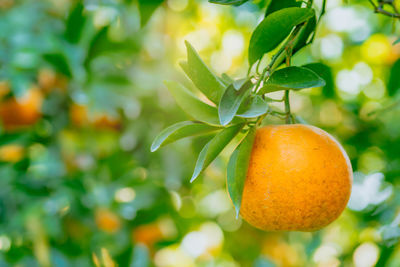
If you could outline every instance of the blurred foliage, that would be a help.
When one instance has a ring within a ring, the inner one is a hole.
[[[227,195],[225,172],[231,146],[191,185],[189,179],[201,147],[210,139],[206,136],[178,142],[151,154],[150,145],[157,133],[168,125],[188,118],[176,105],[162,83],[163,79],[180,80],[190,88],[190,84],[178,68],[178,61],[186,56],[184,40],[188,40],[219,75],[225,73],[236,78],[245,77],[247,70],[247,49],[251,33],[264,14],[266,1],[230,1],[246,3],[235,7],[218,5],[199,0],[135,1],[0,0],[0,119],[2,123],[0,141],[0,266],[292,266],[400,266],[400,183],[400,109],[399,104],[400,44],[392,45],[399,35],[394,32],[391,18],[374,14],[367,1],[351,1],[350,5],[338,0],[328,0],[327,12],[320,24],[313,44],[302,49],[293,60],[295,65],[314,63],[307,66],[327,80],[327,86],[294,93],[292,97],[292,111],[304,120],[327,130],[342,142],[350,157],[356,174],[352,196],[348,208],[336,222],[317,233],[264,233],[235,218],[235,210]],[[321,1],[315,1],[316,8],[320,7]],[[284,123],[273,119],[270,123]]]

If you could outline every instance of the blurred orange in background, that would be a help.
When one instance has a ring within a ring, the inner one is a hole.
[[[0,104],[0,119],[2,122],[4,128],[11,131],[16,130],[30,126],[36,123],[40,119],[41,115],[41,111],[43,100],[43,96],[40,90],[36,87],[31,87],[22,97],[18,98],[12,97],[8,99],[3,100]]]
[[[163,238],[163,234],[158,224],[156,223],[150,223],[152,224],[143,225],[138,227],[133,230],[132,236],[135,243],[140,243],[145,245],[149,248],[151,248],[154,244],[155,243],[159,241]]]
[[[15,163],[21,160],[24,154],[24,150],[23,146],[15,144],[7,144],[9,145],[4,145],[0,147],[0,161],[11,162]]]
[[[117,231],[121,228],[121,222],[119,217],[114,213],[107,209],[102,208],[97,210],[95,214],[95,218],[96,224],[98,228],[105,232],[112,233],[116,232]]]
[[[50,69],[44,68],[43,68],[39,70],[39,71],[37,79],[38,80],[38,84],[43,91],[47,94],[54,90],[65,91],[66,91],[67,87],[67,79],[61,75]]]
[[[110,129],[119,130],[121,127],[121,123],[120,119],[112,117],[108,114],[102,113],[93,114],[93,116],[89,116],[87,106],[79,104],[73,104],[70,108],[70,118],[72,123],[76,126],[80,127],[89,126],[93,126],[99,129]]]

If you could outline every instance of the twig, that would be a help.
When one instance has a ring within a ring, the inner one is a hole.
[[[399,18],[400,20],[400,15],[397,10],[396,6],[394,5],[393,1],[388,0],[384,1],[379,1],[379,5],[378,5],[372,0],[368,0],[374,9],[374,12],[377,13],[381,14],[394,18]],[[393,13],[388,11],[384,9],[384,4],[389,5],[393,8],[396,13]]]

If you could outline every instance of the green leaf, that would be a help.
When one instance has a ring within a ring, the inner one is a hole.
[[[224,5],[232,5],[237,6],[241,5],[246,2],[250,0],[209,0],[210,3],[212,3]]]
[[[140,17],[141,27],[144,27],[147,23],[156,9],[162,4],[164,0],[138,0],[138,8],[140,13]]]
[[[316,16],[314,15],[309,19],[308,19],[305,26],[300,30],[298,39],[296,42],[294,47],[292,51],[292,55],[293,55],[297,52],[304,47],[309,44],[310,37],[314,32],[316,28]],[[285,57],[280,60],[282,61],[277,64],[278,66],[285,62]]]
[[[250,93],[250,89],[253,84],[249,80],[241,86],[239,90],[236,90],[234,84],[228,86],[223,96],[222,97],[218,107],[218,112],[221,125],[226,125],[231,122],[239,108],[246,96]]]
[[[309,124],[306,120],[305,121],[303,117],[299,116],[295,116],[295,121],[300,124],[309,125]]]
[[[301,1],[291,0],[272,0],[267,7],[266,11],[265,16],[266,17],[272,13],[276,11],[280,10],[284,8],[293,7],[300,7],[301,5]]]
[[[131,261],[129,266],[132,267],[146,267],[150,266],[150,259],[149,252],[146,246],[142,244],[136,244],[133,250]]]
[[[163,146],[171,143],[183,138],[191,136],[196,136],[205,134],[216,131],[221,128],[215,127],[209,125],[196,122],[188,121],[183,121],[185,122],[180,122],[166,128],[156,137],[151,146],[151,152],[155,151],[159,148]]]
[[[292,66],[275,71],[260,90],[257,94],[263,94],[276,91],[283,90],[299,90],[307,88],[320,87],[325,86],[325,81],[314,72],[307,68],[300,67],[296,67]]]
[[[257,95],[249,98],[244,101],[239,109],[237,116],[239,117],[246,118],[253,118],[266,114],[269,108],[268,104],[261,96]]]
[[[316,16],[314,15],[309,19],[307,21],[305,27],[301,31],[299,34],[300,34],[299,39],[293,49],[292,54],[294,54],[302,48],[306,46],[308,43],[310,36],[312,35],[316,28]]]
[[[387,87],[389,96],[394,96],[400,89],[400,81],[399,77],[400,71],[400,59],[398,59],[392,66],[390,71],[388,83]]]
[[[66,22],[66,27],[65,36],[68,41],[72,43],[76,43],[80,40],[82,32],[83,29],[86,21],[86,18],[83,13],[84,9],[84,5],[81,1],[77,1],[69,15]]]
[[[192,182],[199,176],[201,172],[209,166],[209,165],[220,153],[236,135],[237,135],[244,125],[245,124],[237,124],[224,129],[218,133],[215,137],[208,142],[201,151],[197,160],[193,175],[190,182]]]
[[[393,44],[394,45],[395,45],[399,43],[400,43],[400,37],[399,39],[395,40]]]
[[[90,41],[88,46],[87,51],[86,57],[84,63],[85,68],[89,69],[90,62],[109,46],[110,46],[110,42],[108,38],[108,26],[104,27],[103,27],[96,32],[93,37]]]
[[[59,53],[49,53],[43,55],[43,59],[52,65],[57,72],[63,74],[67,77],[71,79],[72,75],[69,64],[67,59],[63,54]]]
[[[116,50],[120,53],[124,52],[130,55],[134,52],[138,51],[139,47],[137,41],[133,40],[127,40],[123,42],[116,42],[111,40],[108,35],[109,30],[109,26],[105,26],[98,30],[93,36],[89,42],[87,49],[86,57],[84,63],[85,68],[90,72],[90,65],[93,59],[103,54],[108,53],[115,53]]]
[[[302,66],[311,70],[317,74],[319,76],[324,79],[326,84],[325,85],[322,90],[323,95],[327,97],[328,98],[332,98],[335,96],[334,85],[334,79],[332,71],[330,67],[324,64],[320,63],[312,63]]]
[[[289,8],[285,8],[272,13],[268,16],[257,26],[250,39],[249,52],[249,62],[251,66],[266,53],[269,52],[275,48],[289,35],[293,28],[295,26],[304,22],[314,15],[314,10],[307,8],[291,7]]]
[[[224,91],[225,87],[218,77],[212,73],[212,72],[203,61],[192,46],[186,41],[187,52],[188,60],[187,62],[181,62],[181,66],[187,75],[193,82],[200,91],[210,100],[215,103],[218,103]]]
[[[221,80],[225,83],[223,84],[228,85],[234,82],[234,79],[230,77],[230,76],[225,73],[222,73],[221,78]]]
[[[214,125],[218,125],[219,123],[218,113],[217,109],[201,101],[194,95],[182,85],[176,82],[172,81],[164,81],[165,84],[175,99],[178,105],[188,114],[195,119],[206,123]]]
[[[234,152],[231,157],[228,164],[227,175],[227,185],[229,194],[234,205],[236,210],[237,218],[239,215],[244,185],[246,178],[250,159],[252,148],[254,142],[256,130],[255,127],[251,128],[246,136],[241,143]]]

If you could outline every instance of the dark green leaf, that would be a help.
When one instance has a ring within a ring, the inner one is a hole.
[[[299,34],[299,39],[293,49],[292,53],[294,54],[302,48],[307,45],[311,35],[312,35],[315,30],[316,26],[316,16],[314,15],[309,19],[308,19],[305,26],[301,31]]]
[[[325,81],[314,72],[307,68],[300,67],[296,67],[292,66],[275,71],[260,90],[257,94],[263,94],[276,91],[283,90],[298,90],[307,88],[320,87],[325,86]]]
[[[307,8],[290,7],[279,10],[269,15],[257,26],[251,37],[249,48],[249,62],[251,66],[266,53],[269,52],[275,48],[289,35],[293,28],[295,26],[304,22],[314,15],[314,10]]]
[[[387,87],[388,87],[388,92],[389,96],[392,96],[396,94],[400,89],[400,77],[399,79],[400,73],[400,59],[398,59],[393,65],[391,68]]]
[[[224,91],[225,87],[218,77],[212,73],[212,72],[203,61],[192,46],[186,41],[187,52],[188,60],[187,62],[182,62],[181,66],[187,75],[193,82],[200,91],[210,100],[215,103],[218,103]]]
[[[91,60],[101,53],[102,50],[108,45],[109,41],[107,36],[108,28],[109,27],[103,27],[95,34],[89,44],[87,51],[87,55],[84,64],[86,68],[89,68],[89,64]]]
[[[83,14],[84,10],[84,6],[82,2],[81,1],[77,1],[67,19],[66,23],[66,27],[65,36],[68,41],[72,43],[76,43],[80,40],[82,32],[83,29],[86,21],[86,17]]]
[[[227,185],[229,193],[236,210],[237,218],[240,211],[243,189],[246,178],[253,144],[255,137],[256,130],[253,126],[249,131],[245,138],[243,139],[241,143],[234,152],[231,157],[228,164],[227,175]]]
[[[302,66],[311,70],[317,74],[319,76],[324,79],[326,84],[325,85],[322,90],[322,93],[328,98],[332,98],[335,96],[333,74],[330,67],[324,64],[320,63],[312,63]]]
[[[269,109],[268,104],[262,97],[257,95],[258,96],[251,97],[247,99],[244,101],[239,109],[237,116],[239,117],[246,118],[253,118],[266,114],[268,110]]]
[[[99,78],[99,82],[100,81],[103,83],[118,86],[128,86],[132,85],[132,83],[127,76],[122,73],[120,74],[112,74],[102,77]]]
[[[301,5],[301,1],[291,0],[271,0],[266,10],[265,17],[276,11],[280,10],[284,8],[293,7],[300,7]]]
[[[193,175],[190,182],[194,181],[204,169],[206,169],[209,165],[220,153],[228,144],[239,132],[242,128],[244,124],[237,124],[224,129],[220,132],[212,139],[207,143],[201,151],[197,160]]]
[[[218,112],[221,125],[226,125],[231,122],[239,108],[246,96],[250,93],[250,89],[252,85],[251,81],[247,81],[246,83],[241,86],[239,90],[236,90],[233,84],[227,87],[225,92],[222,97],[218,107]]]
[[[122,42],[114,42],[108,37],[109,25],[98,30],[94,35],[89,43],[87,50],[87,54],[84,63],[85,68],[88,70],[93,59],[105,53],[115,53],[115,51],[119,51],[119,53],[125,52],[130,55],[138,48],[138,44],[135,40],[131,40]]]
[[[146,25],[148,21],[151,17],[155,10],[162,4],[164,0],[138,0],[140,16],[141,26],[142,27]]]
[[[57,72],[65,75],[66,77],[70,78],[73,76],[72,75],[67,59],[63,54],[59,53],[51,53],[47,54],[44,54],[43,56],[44,60],[45,60],[52,65],[52,66]]]
[[[217,109],[201,101],[182,85],[176,82],[172,81],[165,81],[165,84],[175,99],[178,105],[187,113],[192,117],[197,120],[208,123],[209,124],[218,125],[219,123],[218,113]]]
[[[250,0],[209,0],[210,3],[212,3],[224,5],[231,5],[238,6]]]
[[[158,148],[186,137],[206,134],[220,129],[221,128],[211,126],[206,124],[198,123],[199,122],[183,121],[185,122],[180,122],[173,125],[165,129],[156,137],[151,146],[151,152],[155,152]]]

